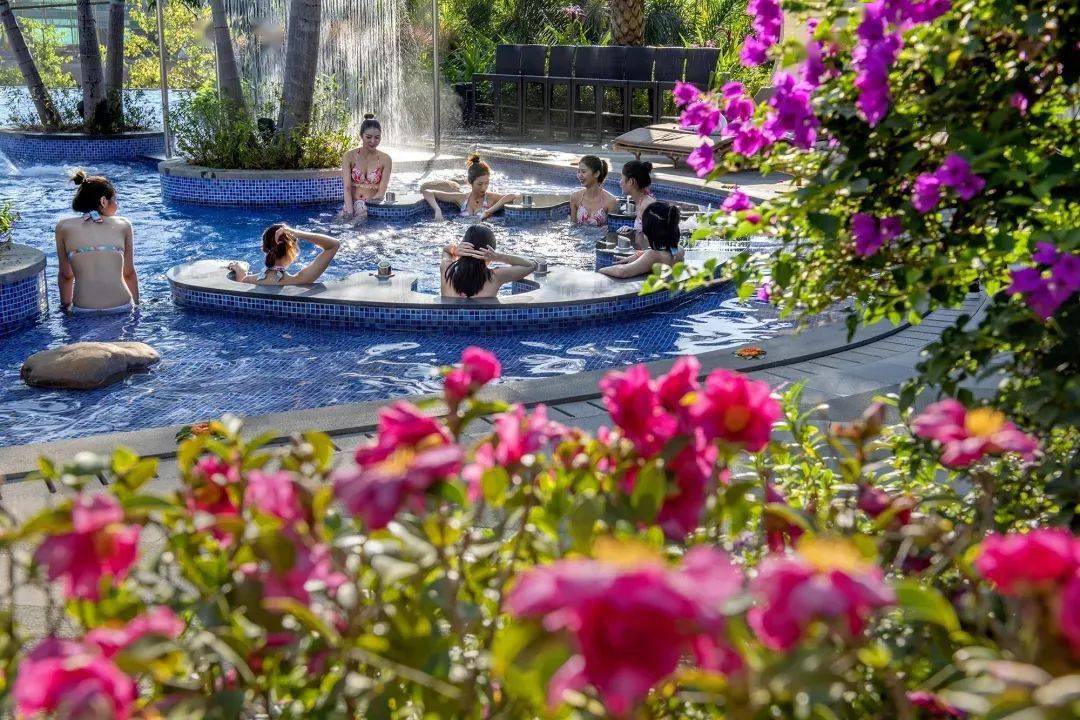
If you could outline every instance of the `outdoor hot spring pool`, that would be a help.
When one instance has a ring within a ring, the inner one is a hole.
[[[626,365],[675,355],[716,350],[770,337],[790,325],[758,302],[740,303],[728,289],[688,298],[657,313],[629,316],[623,321],[569,330],[489,335],[311,328],[276,320],[206,314],[174,308],[164,272],[170,267],[200,259],[244,259],[255,268],[263,267],[258,239],[263,226],[277,220],[340,237],[343,246],[326,277],[335,279],[375,267],[379,259],[388,259],[395,268],[421,273],[420,290],[437,292],[440,247],[461,237],[464,221],[372,222],[356,228],[334,222],[339,205],[287,209],[214,208],[163,203],[155,166],[139,163],[97,165],[87,169],[110,177],[118,188],[121,213],[133,222],[142,304],[132,316],[71,318],[59,313],[53,228],[57,220],[70,214],[72,191],[67,166],[0,167],[0,200],[14,200],[22,216],[14,239],[43,250],[49,258],[50,318],[39,326],[0,337],[0,446],[199,421],[229,412],[252,415],[380,399],[432,391],[439,387],[432,370],[455,361],[466,346],[479,342],[499,355],[507,379],[539,378]],[[20,365],[30,354],[55,345],[88,340],[137,340],[157,348],[163,360],[150,372],[94,392],[51,391],[29,388],[19,380]],[[537,226],[507,226],[497,219],[494,223],[501,251],[546,258],[552,266],[593,267],[595,232],[571,230],[565,221]],[[570,169],[564,183],[537,182],[495,173],[491,188],[504,191],[565,192],[575,187]],[[390,188],[400,192],[417,188],[419,174],[396,173]]]

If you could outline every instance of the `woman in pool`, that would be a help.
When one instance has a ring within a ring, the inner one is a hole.
[[[366,114],[360,128],[362,142],[360,147],[347,151],[342,159],[342,166],[344,193],[343,217],[348,218],[364,219],[367,215],[366,201],[382,199],[386,191],[392,170],[392,161],[389,155],[377,149],[381,139],[381,125],[372,114]]]
[[[440,267],[442,296],[454,298],[495,298],[501,285],[523,279],[535,270],[536,265],[534,261],[512,255],[498,253],[495,249],[496,243],[492,229],[484,224],[474,224],[467,229],[461,243],[444,248]],[[491,262],[504,263],[506,267],[488,267]]]
[[[115,188],[104,176],[88,176],[81,169],[70,178],[78,186],[71,208],[83,216],[61,220],[55,228],[55,239],[58,258],[58,279],[61,307],[64,311],[75,313],[105,313],[130,311],[139,301],[138,279],[133,262],[133,231],[130,223],[118,215],[118,203]]]
[[[235,275],[234,279],[239,282],[262,285],[300,285],[316,283],[334,257],[340,245],[338,240],[322,234],[298,230],[283,223],[275,223],[265,229],[262,236],[262,249],[265,254],[266,271],[261,275],[248,274],[246,265],[236,262],[230,263],[227,268]],[[299,255],[299,240],[305,240],[323,249],[311,262],[294,275],[289,275],[286,269],[295,262]]]
[[[421,191],[424,198],[433,209],[435,221],[441,221],[443,217],[438,201],[452,202],[459,205],[461,217],[474,217],[480,222],[486,221],[506,204],[517,199],[517,195],[488,192],[491,168],[480,159],[480,155],[472,155],[467,164],[467,177],[470,192],[450,192],[443,189],[433,189],[442,186],[445,181],[436,181],[421,186]]]
[[[643,229],[643,214],[646,208],[656,201],[649,188],[652,182],[651,173],[653,165],[649,162],[633,160],[624,164],[620,183],[621,191],[635,203],[636,213],[633,228],[637,246],[643,249],[645,245],[642,235]],[[625,229],[625,233],[629,234],[631,229]]]
[[[608,165],[605,161],[594,155],[585,155],[578,164],[577,179],[583,188],[572,193],[570,199],[570,216],[572,224],[600,227],[607,227],[607,214],[616,210],[618,199],[602,187],[608,172]]]
[[[661,201],[654,201],[644,211],[642,221],[644,229],[643,233],[649,248],[639,252],[610,266],[602,268],[599,272],[614,278],[631,278],[649,273],[656,264],[671,266],[682,259],[682,252],[677,249],[680,236],[679,226],[681,215],[678,207]]]

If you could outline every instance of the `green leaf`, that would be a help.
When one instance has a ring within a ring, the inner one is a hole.
[[[314,431],[306,431],[303,435],[304,440],[312,446],[312,454],[319,470],[324,470],[328,468],[335,452],[335,448],[330,438],[326,433]]]
[[[506,470],[501,467],[494,467],[485,471],[481,480],[481,486],[484,499],[490,504],[494,506],[501,506],[505,500],[506,492],[509,487],[510,479]]]
[[[930,623],[940,626],[951,632],[958,631],[960,626],[955,610],[944,596],[936,589],[921,585],[917,580],[905,579],[898,582],[895,587],[898,604],[906,620]]]
[[[649,463],[638,474],[631,496],[631,505],[642,519],[651,520],[655,517],[661,506],[666,495],[666,479],[663,471],[654,463]]]

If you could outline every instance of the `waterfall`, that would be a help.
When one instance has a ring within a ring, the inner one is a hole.
[[[416,124],[414,115],[406,115],[405,65],[407,61],[402,34],[408,26],[405,0],[323,0],[318,72],[333,77],[349,111],[351,133],[356,137],[365,112],[375,113],[382,125],[384,142],[403,144]],[[284,62],[286,0],[224,0],[233,34],[240,74],[253,93],[255,107],[263,111],[279,99]]]

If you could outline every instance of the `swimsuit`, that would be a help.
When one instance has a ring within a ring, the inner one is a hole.
[[[578,207],[577,222],[579,224],[599,227],[607,224],[607,213],[605,208],[601,207],[594,211],[588,210],[583,204]]]
[[[482,215],[490,206],[487,200],[487,195],[485,194],[480,207],[474,212],[469,212],[468,207],[470,198],[466,197],[461,206],[460,215],[466,217]]]
[[[130,312],[134,308],[134,304],[131,300],[126,303],[112,308],[83,308],[72,304],[69,309],[70,314],[87,315],[114,314]]]
[[[360,188],[365,188],[373,192],[377,191],[382,181],[384,167],[380,166],[366,172],[361,171],[358,167],[354,165],[351,170],[351,179],[354,186]],[[354,198],[354,212],[360,212],[360,206],[365,205],[365,200],[362,198]]]
[[[115,252],[123,254],[125,248],[107,245],[97,245],[95,246],[86,246],[74,249],[67,252],[67,256],[69,260],[77,254],[89,252]]]
[[[275,266],[266,270],[263,277],[265,279],[269,277],[271,273],[275,273],[277,281],[279,284],[286,275],[287,267]]]

